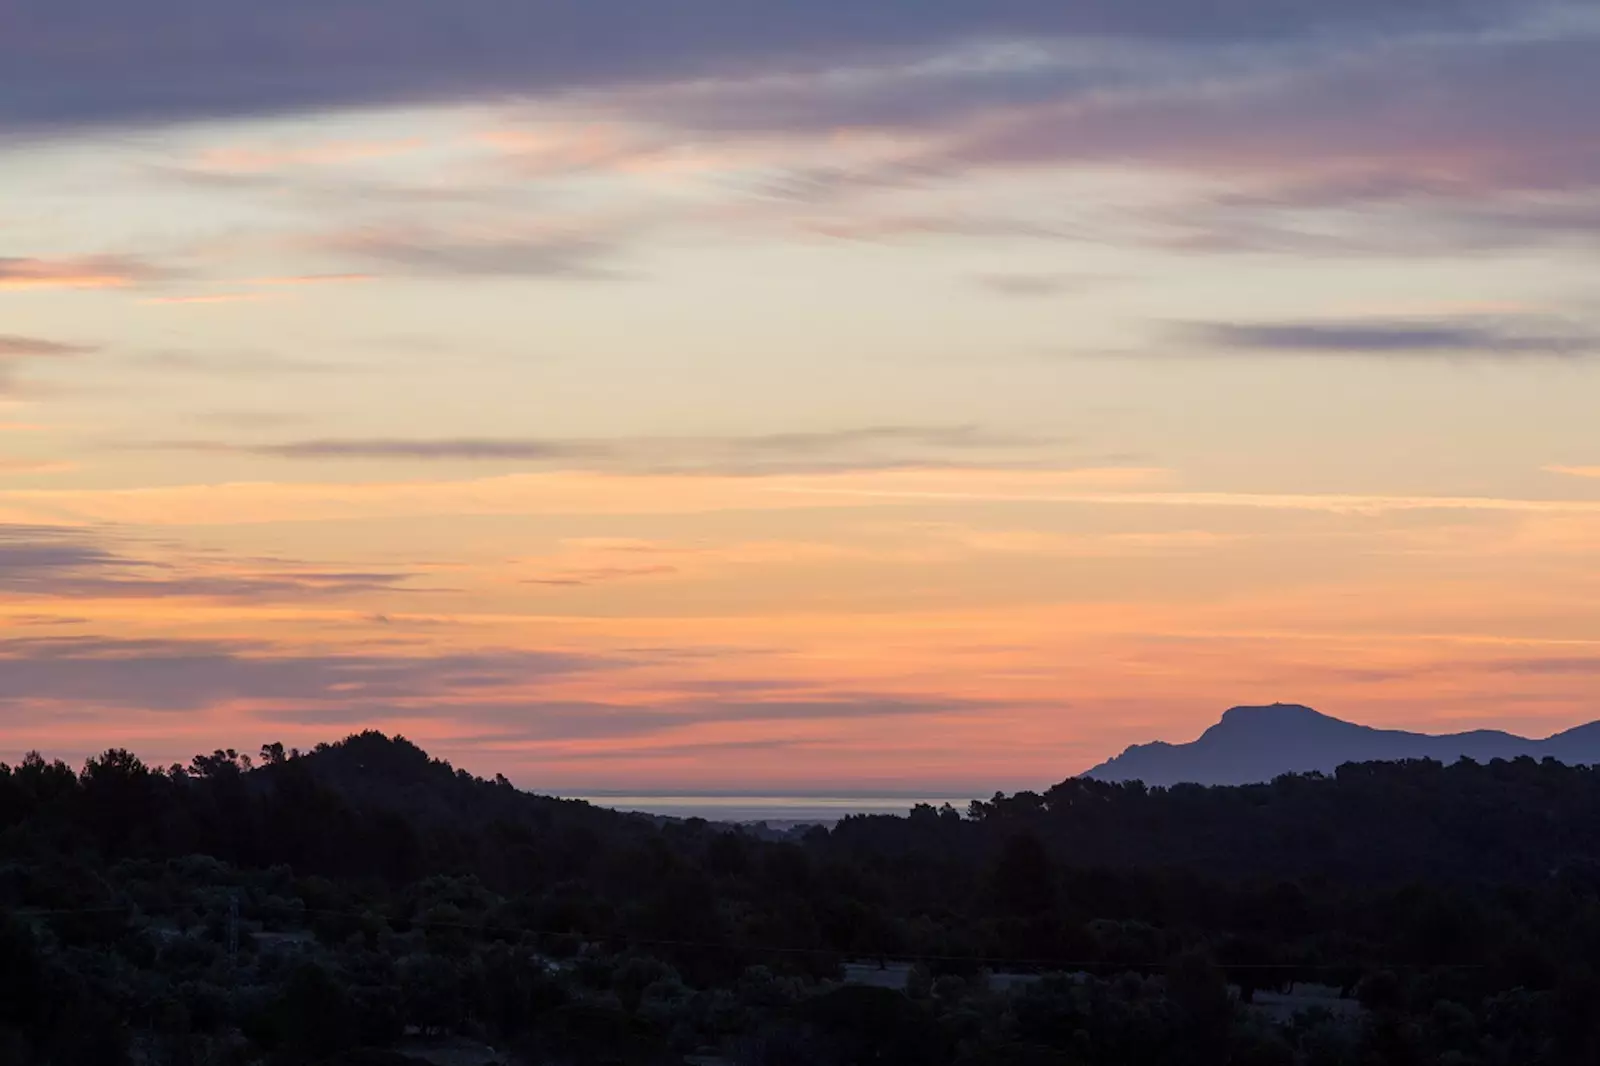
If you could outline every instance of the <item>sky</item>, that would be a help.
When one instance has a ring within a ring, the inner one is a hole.
[[[217,747],[306,746],[370,726],[401,733],[462,766],[540,790],[989,790],[1048,786],[1138,741],[1191,739],[1230,705],[1292,700],[1365,724],[1436,731],[1496,726],[1538,736],[1600,717],[1600,11],[1591,2],[1318,0],[697,0],[647,5],[611,0],[147,0],[10,0],[0,4],[0,759],[36,749],[75,761],[115,744],[164,763]]]

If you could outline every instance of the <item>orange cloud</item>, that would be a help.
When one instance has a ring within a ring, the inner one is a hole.
[[[1600,466],[1574,466],[1553,465],[1542,468],[1547,472],[1582,478],[1600,478]]]
[[[644,149],[637,135],[617,125],[593,123],[564,125],[545,132],[530,130],[492,130],[478,134],[479,141],[514,160],[521,171],[546,174],[572,170],[611,169]]]
[[[214,148],[203,151],[194,160],[194,165],[206,170],[234,173],[259,173],[292,167],[337,165],[408,154],[426,147],[427,141],[419,137],[385,140],[336,140],[301,146],[269,147],[231,146]]]
[[[0,291],[22,291],[64,289],[106,289],[128,287],[148,278],[154,273],[149,266],[129,257],[115,256],[90,256],[49,259],[17,257],[0,257]]]

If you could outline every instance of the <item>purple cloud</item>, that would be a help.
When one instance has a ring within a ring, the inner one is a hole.
[[[595,87],[746,74],[775,68],[810,69],[904,57],[967,42],[1066,37],[1106,37],[1169,42],[1245,42],[1309,36],[1336,30],[1376,35],[1412,26],[1474,24],[1487,13],[1512,7],[1509,0],[1417,0],[1400,6],[1384,0],[1220,0],[1202,5],[1183,0],[1092,0],[1068,5],[1044,0],[879,0],[868,5],[851,0],[690,0],[668,5],[595,0],[518,3],[511,0],[464,0],[445,6],[423,0],[285,0],[268,6],[203,0],[156,0],[133,6],[109,0],[28,1],[0,12],[0,128],[36,129],[278,113],[334,107],[509,98]]]
[[[38,701],[161,711],[188,711],[230,701],[309,703],[360,708],[362,716],[371,718],[375,702],[437,698],[466,690],[524,683],[617,665],[614,660],[563,652],[497,651],[450,655],[303,654],[262,643],[186,640],[118,640],[94,637],[0,640],[0,671],[6,679],[0,706]]]
[[[1586,357],[1600,354],[1600,337],[1569,332],[1528,333],[1499,322],[1401,319],[1350,319],[1245,323],[1200,323],[1183,325],[1174,330],[1175,340],[1233,352],[1249,352],[1408,357],[1448,357],[1471,356],[1498,358],[1545,357]]]
[[[878,469],[1016,461],[1017,455],[1062,441],[986,432],[975,426],[907,426],[885,425],[807,432],[789,432],[730,437],[553,438],[320,438],[269,444],[238,445],[213,441],[172,441],[157,445],[173,449],[238,453],[283,459],[337,461],[504,461],[563,464],[570,468],[621,470],[633,472],[726,474],[732,476],[844,470]]]
[[[395,590],[409,573],[328,569],[282,560],[253,560],[219,572],[191,560],[185,563],[147,559],[128,552],[129,545],[115,542],[102,533],[64,527],[0,525],[0,592],[29,596],[110,598],[183,597],[237,601],[275,601]]]

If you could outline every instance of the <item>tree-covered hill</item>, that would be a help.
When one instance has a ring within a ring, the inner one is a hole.
[[[1366,763],[1256,786],[1158,789],[1080,779],[954,809],[919,808],[906,818],[856,817],[781,839],[697,820],[672,822],[529,794],[458,770],[402,739],[369,732],[301,754],[270,744],[254,759],[224,750],[161,770],[113,750],[76,769],[32,755],[0,778],[0,1063],[349,1063],[447,1033],[495,1046],[506,1062],[679,1062],[693,1052],[745,1066],[791,1062],[1040,1063],[1569,1063],[1600,1052],[1590,998],[1599,991],[1592,966],[1600,941],[1600,773],[1544,761]],[[1346,991],[1351,1012],[1311,1008],[1287,1022],[1245,1001],[1307,981]],[[841,983],[847,959],[914,963],[905,993]]]

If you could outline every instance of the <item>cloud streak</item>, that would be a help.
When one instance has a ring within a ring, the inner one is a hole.
[[[447,655],[434,654],[380,655],[356,654],[308,655],[266,643],[162,639],[141,640],[92,637],[0,640],[0,669],[6,677],[0,706],[37,701],[174,712],[239,702],[336,705],[363,704],[371,715],[371,703],[434,698],[503,685],[509,687],[602,668],[612,661],[573,653],[528,650]]]
[[[8,682],[0,694],[0,706],[37,711],[45,706],[69,706],[90,717],[126,709],[184,715],[225,707],[261,721],[327,727],[426,719],[432,728],[453,728],[475,743],[545,744],[571,742],[628,743],[683,736],[707,737],[704,731],[739,726],[757,730],[895,720],[980,717],[1006,706],[1002,701],[947,696],[863,691],[774,693],[757,697],[675,694],[627,702],[528,694],[569,682],[612,677],[639,664],[624,658],[554,650],[485,650],[466,653],[309,654],[265,641],[241,641],[42,636],[0,640],[0,666]],[[771,690],[773,681],[751,682],[752,689]]]
[[[0,334],[0,396],[16,391],[18,387],[16,370],[24,361],[34,359],[56,359],[86,354],[97,350],[92,346],[66,343],[28,336]]]
[[[620,249],[611,235],[598,231],[564,230],[517,235],[499,232],[441,233],[416,229],[371,227],[331,237],[319,242],[326,251],[407,273],[429,276],[564,278],[578,280],[616,280],[625,276],[607,264]]]
[[[52,259],[0,256],[0,292],[61,289],[111,289],[128,287],[161,277],[165,273],[145,260],[133,256],[106,255]]]
[[[1461,246],[1600,245],[1600,118],[1589,104],[1591,71],[1600,59],[1600,37],[1590,22],[1560,33],[1508,15],[1493,33],[1474,32],[1464,21],[1445,34],[1393,37],[1379,47],[1337,36],[1229,48],[1229,36],[1092,48],[1080,40],[1035,38],[1023,58],[889,64],[822,77],[777,75],[698,82],[614,95],[613,113],[729,144],[791,139],[801,144],[789,169],[769,187],[797,186],[803,196],[855,209],[872,195],[1050,169],[1125,170],[1178,179],[1189,188],[1176,205],[1148,205],[1121,225],[1122,239],[1143,228],[1148,243],[1213,250],[1337,249],[1434,254]],[[809,160],[843,131],[868,131],[898,149],[891,157],[819,171]],[[871,210],[828,223],[846,232],[870,231]],[[1338,213],[1377,211],[1389,212],[1370,226]],[[1319,225],[1294,225],[1308,215],[1323,215]]]
[[[30,337],[0,334],[0,359],[31,357],[54,357],[86,354],[95,350],[93,346],[65,343]]]
[[[437,481],[341,481],[198,484],[118,490],[0,489],[0,513],[15,521],[132,523],[158,527],[249,524],[267,522],[408,518],[420,515],[683,515],[733,511],[839,509],[989,502],[1366,514],[1425,511],[1584,515],[1600,514],[1600,500],[1476,496],[1162,491],[1157,488],[1171,473],[1158,468],[1009,469],[982,466],[969,469],[877,470],[755,478],[729,475],[663,476],[547,471]]]
[[[975,282],[982,288],[1002,296],[1024,298],[1040,298],[1060,296],[1080,290],[1086,283],[1084,279],[1052,274],[992,273],[978,276]]]
[[[873,426],[826,431],[778,433],[723,437],[569,438],[324,438],[260,445],[238,445],[208,441],[176,441],[161,446],[186,450],[240,453],[280,459],[336,461],[472,462],[527,462],[577,469],[639,472],[747,475],[948,465],[976,458],[999,459],[1036,451],[1059,441],[989,433],[973,426]]]
[[[243,602],[271,602],[395,591],[412,575],[399,572],[335,570],[279,561],[257,561],[255,565],[221,564],[214,560],[159,561],[136,556],[90,530],[48,526],[0,525],[0,591],[19,597],[98,599],[155,599],[171,597]]]
[[[1600,338],[1576,333],[1526,333],[1502,324],[1475,320],[1355,319],[1238,323],[1185,323],[1173,329],[1174,341],[1233,352],[1344,356],[1525,358],[1530,357],[1582,358],[1600,354]]]

